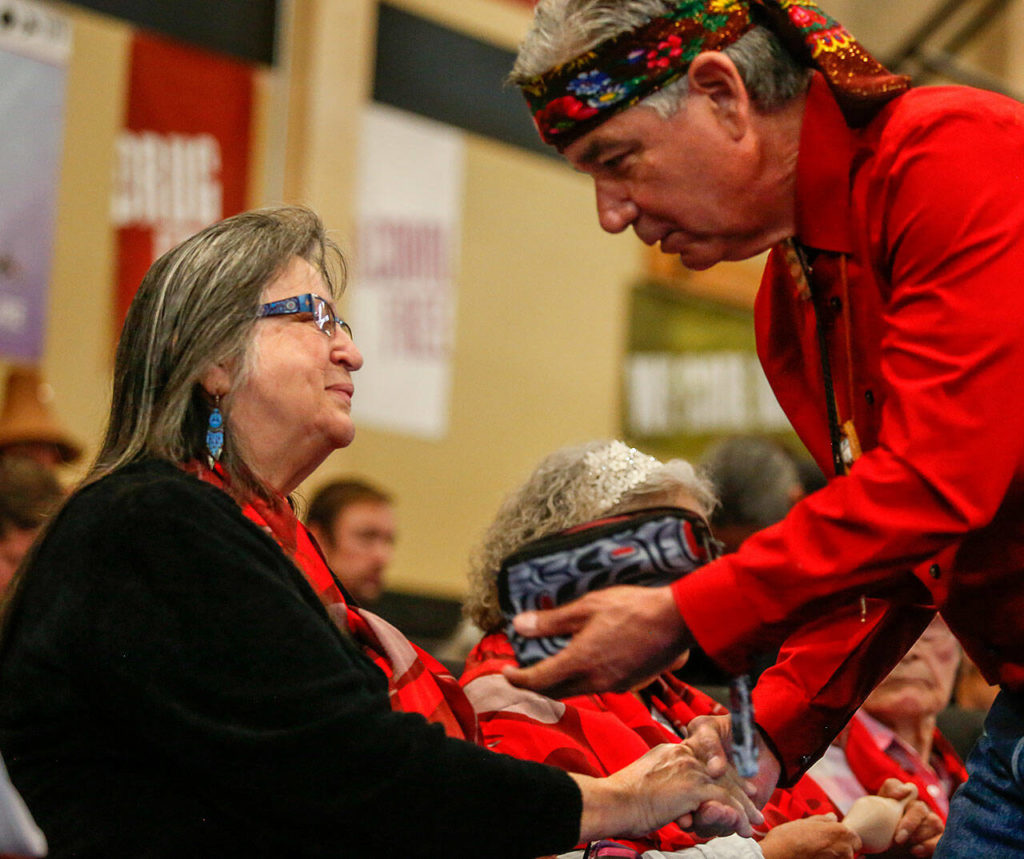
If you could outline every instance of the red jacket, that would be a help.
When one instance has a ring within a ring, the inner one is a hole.
[[[753,651],[784,643],[780,664],[765,674],[755,693],[759,722],[791,781],[820,754],[873,686],[915,640],[936,605],[989,681],[1024,690],[1024,161],[1024,105],[993,94],[957,87],[914,89],[888,104],[864,130],[848,129],[822,80],[816,78],[809,93],[800,146],[797,187],[798,241],[810,250],[813,290],[819,294],[840,421],[853,420],[864,453],[845,475],[798,503],[783,522],[752,537],[736,552],[672,586],[681,614],[701,645],[722,667],[744,670]],[[812,302],[801,295],[780,248],[771,255],[756,303],[755,318],[760,358],[784,411],[826,473],[833,472],[822,367]]]

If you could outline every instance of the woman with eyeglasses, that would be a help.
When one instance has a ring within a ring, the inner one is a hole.
[[[699,805],[717,825],[745,829],[759,816],[739,790],[717,782],[687,749],[658,753],[612,779],[586,779],[492,753],[476,745],[475,715],[457,684],[392,627],[349,603],[287,497],[331,452],[352,442],[353,376],[364,360],[332,303],[343,287],[343,259],[313,212],[285,206],[236,216],[206,229],[160,258],[146,275],[126,319],[116,358],[113,395],[105,440],[93,467],[34,548],[4,609],[0,661],[0,746],[11,776],[50,842],[50,857],[538,856],[601,834],[644,830],[676,817],[690,823]]]

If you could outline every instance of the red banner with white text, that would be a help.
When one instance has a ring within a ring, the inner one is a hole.
[[[112,219],[117,232],[118,258],[117,315],[120,324],[146,270],[162,253],[205,226],[246,209],[252,111],[254,68],[247,63],[152,34],[137,33],[132,40],[126,123],[117,140]]]

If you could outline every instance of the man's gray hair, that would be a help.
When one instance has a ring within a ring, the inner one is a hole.
[[[507,496],[471,560],[468,594],[464,606],[464,614],[486,633],[500,630],[504,623],[498,601],[497,576],[503,559],[528,542],[607,515],[666,505],[674,505],[679,494],[686,493],[695,500],[699,513],[707,516],[716,503],[711,483],[696,472],[690,463],[677,459],[661,463],[655,460],[636,469],[634,482],[620,480],[621,468],[609,478],[605,471],[610,459],[621,465],[622,451],[632,450],[619,441],[594,441],[560,449],[544,458],[520,487]],[[610,483],[618,487],[614,497],[595,487]],[[651,459],[633,450],[647,461]]]
[[[128,311],[115,358],[113,393],[104,443],[85,481],[89,483],[131,462],[153,457],[176,463],[206,460],[205,435],[212,404],[199,381],[215,365],[235,365],[243,378],[251,369],[251,346],[264,288],[282,273],[295,256],[305,259],[322,274],[329,298],[337,298],[344,287],[345,263],[338,246],[327,236],[318,215],[302,207],[286,206],[256,210],[231,217],[208,227],[161,256],[148,270]],[[269,491],[253,473],[231,430],[231,392],[220,404],[225,420],[225,442],[221,461],[235,493],[267,495]]]
[[[607,40],[665,14],[678,5],[678,0],[540,0],[536,7],[533,24],[521,44],[509,81],[514,84],[521,85]],[[810,79],[810,70],[796,61],[768,28],[757,26],[721,52],[733,61],[756,108],[764,114],[778,109],[805,91]],[[689,87],[684,75],[640,102],[667,118],[683,105]]]

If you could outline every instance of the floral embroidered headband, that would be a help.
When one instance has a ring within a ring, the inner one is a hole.
[[[909,87],[909,79],[889,72],[863,49],[850,33],[810,0],[681,0],[671,12],[601,43],[590,50],[528,81],[521,87],[542,140],[561,149],[613,116],[684,75],[691,61],[701,52],[722,50],[759,24],[771,29],[800,62],[821,72],[829,83],[850,125],[863,125],[880,106]]]

